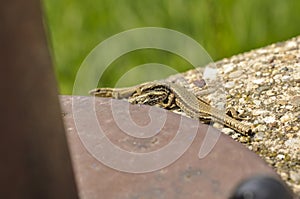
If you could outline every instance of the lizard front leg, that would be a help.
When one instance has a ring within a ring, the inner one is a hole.
[[[175,107],[176,107],[175,99],[175,95],[173,93],[169,93],[165,100],[162,101],[158,104],[160,105],[164,108],[167,109],[171,109]]]

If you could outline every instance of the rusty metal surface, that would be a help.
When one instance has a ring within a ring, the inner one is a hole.
[[[245,178],[261,174],[273,176],[278,179],[277,174],[261,160],[258,156],[247,149],[244,146],[225,135],[221,134],[216,144],[208,155],[200,159],[198,156],[199,150],[204,141],[205,135],[208,129],[208,125],[200,124],[195,140],[187,150],[178,160],[166,167],[156,171],[145,173],[136,174],[119,171],[106,166],[96,159],[95,155],[90,153],[81,140],[75,126],[80,126],[74,123],[73,113],[85,115],[90,110],[89,106],[93,97],[65,96],[61,96],[60,100],[63,111],[64,120],[67,131],[67,136],[71,151],[71,156],[75,170],[75,174],[81,198],[86,199],[101,198],[132,199],[141,198],[145,199],[156,198],[208,198],[212,199],[223,198],[227,198],[238,183]],[[138,153],[154,151],[164,146],[172,140],[180,122],[181,116],[167,111],[167,119],[160,133],[150,138],[134,138],[125,134],[116,123],[113,117],[110,104],[112,101],[117,104],[127,106],[127,102],[116,100],[97,98],[95,101],[95,110],[99,124],[110,141],[122,149],[129,151],[134,151]],[[130,105],[129,107],[132,119],[139,125],[145,125],[150,121],[147,114],[149,107],[145,106],[137,106]],[[186,135],[191,133],[188,129],[198,124],[198,121],[186,118],[188,126],[184,127]],[[86,128],[81,134],[88,136],[90,132],[88,126],[94,125],[87,119]],[[163,114],[164,110],[155,107],[151,110],[159,114]],[[81,104],[72,110],[72,101]],[[218,131],[213,129],[210,133],[218,133]]]
[[[0,35],[0,56],[1,64],[0,81],[1,99],[0,108],[1,112],[0,167],[0,198],[77,198],[77,192],[74,179],[62,121],[60,112],[54,75],[47,47],[43,24],[40,1],[36,0],[12,0],[8,1],[1,1],[0,12],[0,22],[1,26]]]

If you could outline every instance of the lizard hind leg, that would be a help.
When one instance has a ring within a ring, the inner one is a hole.
[[[233,108],[228,108],[226,111],[226,115],[227,115],[237,120],[246,120],[246,118],[241,117],[239,112]]]

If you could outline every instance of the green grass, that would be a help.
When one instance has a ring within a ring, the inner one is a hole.
[[[52,54],[61,94],[71,94],[76,73],[84,59],[93,48],[102,41],[117,33],[134,28],[151,26],[168,28],[176,30],[190,36],[202,45],[214,60],[216,60],[276,42],[288,39],[300,33],[300,1],[291,0],[205,0],[108,0],[44,0],[45,17]],[[124,73],[137,65],[153,62],[169,65],[180,71],[184,71],[192,67],[186,61],[173,54],[156,50],[138,50],[121,57],[113,63],[104,74],[100,81],[101,86],[113,86]],[[138,76],[147,76],[147,74],[141,74]]]

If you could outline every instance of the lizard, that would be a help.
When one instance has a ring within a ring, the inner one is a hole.
[[[223,111],[211,106],[209,103],[197,96],[190,92],[185,88],[174,83],[162,81],[155,81],[151,82],[148,82],[138,85],[132,87],[120,88],[96,88],[88,92],[93,96],[120,99],[127,99],[129,103],[134,104],[159,105],[166,109],[171,109],[175,107],[179,108],[185,113],[192,118],[198,119],[206,121],[213,119],[234,130],[244,135],[250,135],[252,131],[250,126],[246,125],[224,113]]]

